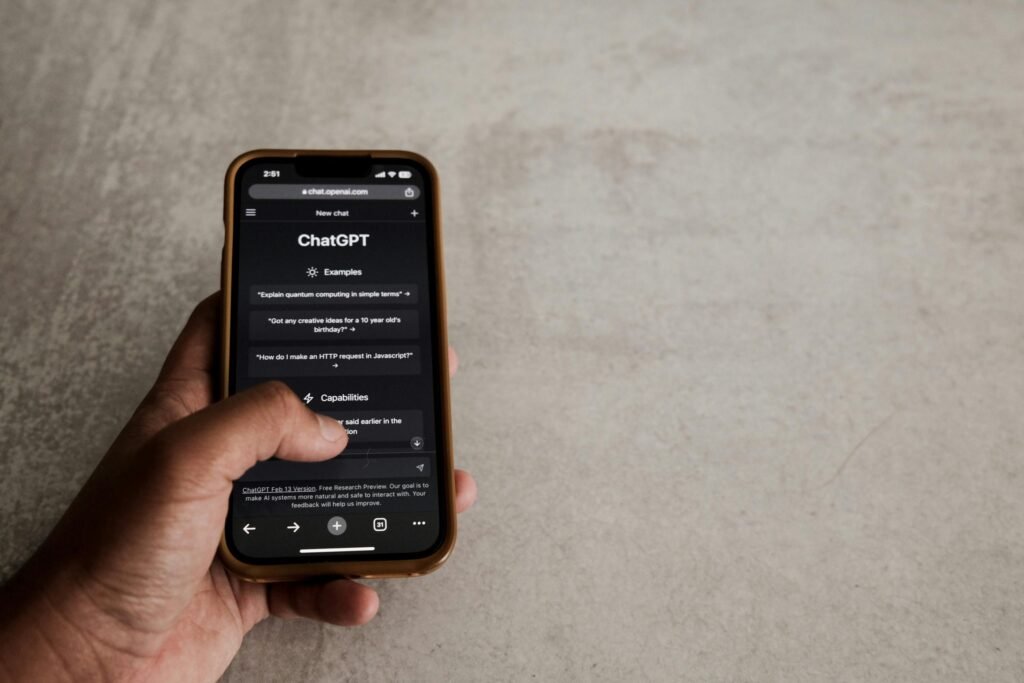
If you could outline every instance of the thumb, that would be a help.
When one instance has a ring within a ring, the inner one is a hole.
[[[231,484],[256,463],[274,456],[290,460],[320,461],[338,455],[348,442],[347,431],[337,420],[313,412],[282,382],[273,381],[258,385],[226,399],[175,423],[159,433],[152,444],[156,457],[167,459],[166,465],[177,480],[187,484],[194,493],[219,493],[230,488]]]

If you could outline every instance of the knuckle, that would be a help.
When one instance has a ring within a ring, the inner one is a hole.
[[[299,399],[287,384],[277,380],[273,380],[260,385],[260,402],[263,407],[265,419],[273,423],[286,425],[291,423],[296,412],[296,408],[300,405]]]
[[[272,380],[262,384],[261,388],[269,402],[275,403],[277,407],[282,410],[288,410],[293,407],[297,397],[287,384],[278,380]]]
[[[158,380],[149,393],[146,400],[147,404],[154,409],[173,416],[177,419],[187,416],[199,411],[209,403],[210,383],[207,377],[182,376],[165,378]]]
[[[201,379],[183,377],[181,378],[165,378],[158,380],[147,394],[133,415],[130,424],[136,433],[144,437],[151,435],[205,408],[211,402],[211,389],[208,381],[204,383]]]
[[[192,411],[186,398],[174,387],[169,385],[165,382],[158,382],[151,390],[144,400],[143,405],[147,413],[163,419],[165,424],[169,424],[189,415]]]

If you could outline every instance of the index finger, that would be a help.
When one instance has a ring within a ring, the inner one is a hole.
[[[198,372],[211,374],[215,357],[216,331],[222,294],[218,291],[208,296],[196,306],[181,333],[169,352],[160,372],[158,380],[172,380],[194,376]]]

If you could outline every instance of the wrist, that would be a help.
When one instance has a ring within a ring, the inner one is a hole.
[[[135,669],[139,663],[132,655],[116,650],[111,639],[116,633],[104,628],[105,624],[85,591],[72,576],[46,575],[32,572],[32,562],[0,589],[0,604],[7,605],[0,621],[0,680],[23,681],[45,680],[50,681],[113,680],[121,678],[123,673]]]
[[[0,622],[0,674],[5,681],[40,680],[73,680],[76,668],[72,666],[80,648],[69,644],[74,640],[63,633],[53,618],[54,609],[42,598],[38,588],[25,578],[21,572],[0,589],[0,603],[5,604],[5,612]]]

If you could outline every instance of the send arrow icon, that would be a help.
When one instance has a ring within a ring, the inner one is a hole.
[[[294,533],[298,532],[300,528],[300,526],[297,522],[293,522],[290,526],[286,527],[289,529]]]
[[[255,530],[256,528],[247,523],[243,528],[243,530],[247,535],[251,533],[250,532]]]

